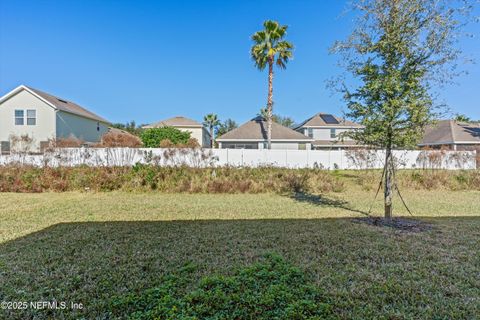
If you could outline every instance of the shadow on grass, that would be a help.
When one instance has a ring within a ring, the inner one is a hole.
[[[28,309],[7,311],[7,319],[96,318],[111,319],[112,297],[132,293],[140,293],[149,288],[162,285],[162,278],[189,262],[196,266],[192,282],[212,274],[228,275],[234,268],[249,265],[267,253],[276,252],[314,277],[315,283],[334,299],[333,303],[343,318],[393,317],[399,309],[406,318],[431,318],[428,310],[434,310],[437,316],[449,316],[457,311],[467,318],[474,318],[476,308],[474,304],[480,297],[471,280],[479,272],[476,257],[476,233],[480,227],[480,217],[432,218],[444,229],[442,234],[427,231],[421,235],[401,236],[392,230],[382,230],[354,222],[355,218],[300,219],[278,220],[209,220],[187,221],[137,221],[60,223],[22,237],[0,244],[0,301],[63,301],[83,304],[83,310]],[[305,201],[319,202],[323,205],[346,205],[341,203],[324,202],[312,197],[300,197]],[[445,242],[443,238],[456,239],[454,243]],[[415,301],[411,299],[412,292],[416,292]],[[422,305],[430,305],[431,309],[426,310]],[[361,289],[362,294],[350,291]],[[452,268],[462,272],[451,272]]]
[[[349,211],[361,214],[368,217],[370,216],[368,212],[356,209],[349,207],[349,203],[347,201],[335,199],[330,198],[324,195],[316,195],[308,193],[302,192],[298,192],[290,195],[293,200],[300,202],[308,203],[314,205],[324,207],[331,207],[340,208]]]

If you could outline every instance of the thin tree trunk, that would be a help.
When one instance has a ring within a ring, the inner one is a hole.
[[[386,219],[390,220],[392,217],[393,209],[392,205],[393,195],[393,187],[394,183],[393,179],[394,175],[393,157],[391,147],[387,147],[386,152],[385,164],[384,189],[384,201],[385,209],[384,214]]]
[[[268,149],[271,149],[272,124],[273,108],[273,58],[269,58],[269,68],[268,89],[267,111],[267,139]]]
[[[214,146],[214,141],[213,130],[213,126],[211,126],[210,128],[210,132],[211,140],[210,138],[211,142],[211,147],[213,150]]]

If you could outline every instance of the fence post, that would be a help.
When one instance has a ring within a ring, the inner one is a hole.
[[[344,162],[344,151],[342,148],[340,151],[340,160],[341,158],[340,163],[341,161],[340,168],[338,169],[343,169],[341,170],[345,169]]]
[[[328,151],[328,169],[331,170],[331,154],[332,150],[330,148]]]

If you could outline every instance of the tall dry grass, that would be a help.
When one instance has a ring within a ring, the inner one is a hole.
[[[103,191],[123,190],[128,191],[155,191],[169,193],[257,193],[274,192],[278,193],[291,192],[323,193],[334,192],[342,192],[352,187],[359,187],[365,190],[376,190],[382,173],[378,170],[360,171],[330,171],[314,169],[249,168],[234,168],[230,167],[214,168],[165,167],[138,164],[132,167],[77,167],[41,168],[25,166],[8,166],[0,167],[0,192],[41,192],[50,191],[57,192],[82,190]],[[397,182],[400,188],[431,190],[441,189],[454,190],[480,190],[480,171],[406,170],[397,172]]]
[[[123,147],[138,148],[143,146],[142,142],[140,138],[123,130],[116,129],[110,131],[103,135],[101,141],[94,147]]]
[[[206,169],[183,167],[163,167],[139,164],[132,167],[79,167],[39,168],[24,166],[14,166],[0,167],[0,192],[38,192],[51,191],[58,192],[80,190],[107,191],[119,190],[134,191],[142,191],[155,190],[160,192],[215,193],[252,193],[275,192],[338,192],[343,191],[345,187],[344,182],[325,171],[304,169],[300,170],[294,170],[270,168],[210,168]]]
[[[396,172],[396,181],[399,188],[404,188],[416,190],[450,190],[454,191],[461,190],[480,190],[480,170],[459,170],[455,171],[447,170],[438,170],[427,169],[423,170],[401,170]],[[364,170],[353,173],[355,180],[360,187],[365,190],[373,190],[377,188],[380,182],[382,172],[379,170]]]

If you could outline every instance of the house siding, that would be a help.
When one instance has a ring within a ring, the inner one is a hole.
[[[322,140],[337,141],[339,136],[343,133],[351,130],[353,129],[341,128],[330,127],[328,128],[312,128],[313,138],[313,139],[318,140]],[[304,127],[300,128],[302,129],[296,130],[301,133],[302,133],[307,136],[308,136],[308,128]],[[335,129],[336,134],[336,138],[331,138],[331,129]],[[352,141],[352,139],[348,137],[343,137],[344,142],[345,141]]]
[[[292,143],[286,142],[281,142],[275,143],[277,142],[272,142],[271,148],[273,149],[271,150],[299,150],[299,143],[295,142],[290,142]]]
[[[301,133],[308,137],[309,137],[309,129],[312,134],[311,138],[317,141],[313,143],[312,149],[317,150],[339,150],[355,146],[354,140],[350,137],[343,135],[347,132],[354,130],[359,130],[359,128],[351,127],[337,127],[333,126],[325,127],[308,127],[310,126],[303,127],[303,126],[296,129],[296,131]],[[331,136],[331,129],[335,129],[335,136],[333,139]],[[346,144],[334,144],[340,141]],[[324,146],[324,144],[328,144],[328,146]]]
[[[58,111],[56,115],[56,135],[57,139],[68,138],[74,137],[78,139],[82,140],[86,142],[99,142],[103,134],[105,134],[108,130],[108,126],[107,124],[73,114],[62,111]],[[97,130],[97,123],[99,127],[99,130]]]
[[[40,143],[55,138],[56,127],[55,116],[55,109],[31,93],[25,90],[22,90],[0,104],[0,141],[7,142],[11,142],[10,138],[12,135],[19,137],[26,134],[33,140],[30,152],[36,152],[40,151]],[[26,109],[31,110],[36,110],[36,125],[27,125],[26,120]],[[14,113],[16,109],[25,111],[24,125],[15,125],[15,120]]]
[[[253,149],[266,149],[267,141],[260,142],[250,141],[242,141],[240,140],[238,141],[219,142],[219,146],[221,149],[244,148]],[[311,142],[278,142],[272,141],[271,150],[311,150]],[[302,145],[302,148],[299,146]]]
[[[193,138],[197,140],[199,144],[203,147],[210,147],[210,138],[209,134],[205,128],[201,127],[185,127],[175,126],[176,129],[186,132],[190,132],[191,134],[191,138]]]

